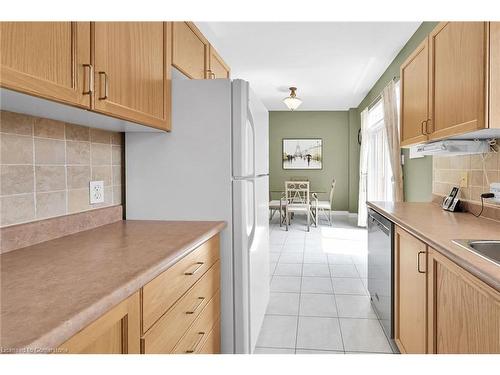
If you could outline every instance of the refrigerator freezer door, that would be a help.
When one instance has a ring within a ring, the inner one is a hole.
[[[253,352],[262,324],[269,299],[269,279],[270,275],[269,266],[269,235],[268,212],[268,176],[264,176],[254,179],[235,180],[233,184],[234,210],[233,214],[234,220],[233,234],[234,262],[235,320],[235,343],[236,353],[249,353]]]
[[[233,153],[233,176],[236,178],[247,178],[255,176],[255,156],[254,152],[256,139],[255,135],[255,125],[248,106],[249,98],[249,87],[248,82],[241,80],[234,80],[232,84],[232,131],[233,145],[232,149]]]
[[[233,110],[233,124],[232,128],[233,146],[233,176],[237,178],[246,178],[254,176],[267,175],[269,172],[269,144],[268,140],[269,134],[269,114],[267,109],[253,92],[249,86],[248,82],[241,80],[235,80],[232,85],[233,99],[232,98]]]
[[[253,120],[255,132],[255,173],[257,176],[262,175],[267,175],[269,172],[269,113],[267,109],[252,90],[250,86],[249,91],[249,110]]]

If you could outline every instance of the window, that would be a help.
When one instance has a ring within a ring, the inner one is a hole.
[[[367,201],[391,201],[393,196],[393,190],[392,182],[393,178],[388,153],[387,136],[384,121],[384,116],[383,101],[381,98],[373,107],[369,109],[368,116],[368,157],[367,180]],[[399,103],[399,81],[396,85],[396,94]],[[399,112],[399,104],[398,105],[398,114]]]

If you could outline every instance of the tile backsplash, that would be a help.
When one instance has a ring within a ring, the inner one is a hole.
[[[123,155],[124,147],[123,133],[111,132],[12,112],[0,111],[0,140],[1,144],[0,165],[0,226],[6,226],[69,214],[122,203],[122,191],[124,171]],[[105,203],[89,205],[89,184],[90,180],[104,180]]]
[[[442,196],[448,194],[453,186],[459,186],[461,178],[464,172],[467,172],[468,182],[468,187],[461,189],[461,198],[473,202],[480,202],[480,194],[490,191],[489,183],[500,182],[500,153],[495,153],[491,152],[486,154],[455,156],[433,156],[433,193]]]

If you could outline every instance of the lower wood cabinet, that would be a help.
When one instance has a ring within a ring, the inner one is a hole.
[[[428,352],[437,354],[456,353],[500,353],[500,293],[490,287],[433,249],[429,248],[428,288],[429,306],[428,312],[429,320],[429,335]]]
[[[181,297],[169,311],[149,330],[144,335],[141,341],[142,352],[147,354],[160,353],[170,353],[185,334],[188,329],[198,318],[205,310],[206,306],[210,303],[213,305],[212,301],[220,286],[220,268],[218,260],[212,267],[185,295]],[[218,319],[218,312],[211,317],[213,323]],[[208,331],[204,332],[207,337],[212,327],[210,326]]]
[[[220,319],[218,319],[208,336],[205,342],[198,353],[199,354],[209,354],[220,353]]]
[[[500,353],[500,293],[489,286],[422,241],[397,226],[395,236],[395,260],[394,264],[395,284],[395,341],[401,353],[418,354],[429,353],[442,354],[488,353]]]
[[[219,235],[216,235],[201,245],[158,276],[138,291],[79,332],[58,348],[60,353],[103,354],[121,354],[130,353],[139,354],[198,353],[211,354],[220,353],[220,284]],[[143,326],[146,317],[150,319],[150,324]]]
[[[214,326],[219,319],[220,311],[220,292],[217,291],[192,325],[187,330],[172,351],[175,354],[197,354],[202,349]]]
[[[395,340],[399,348],[402,353],[418,353],[422,354],[427,352],[427,338],[426,313],[427,309],[426,302],[427,298],[426,289],[426,276],[425,272],[427,249],[427,245],[400,228],[396,226],[395,237],[395,275]]]
[[[219,258],[219,237],[215,236],[200,246],[143,287],[142,292],[142,332],[146,332],[177,302],[205,273],[209,269],[216,263]]]
[[[80,354],[140,354],[140,305],[139,292],[136,293],[99,318],[67,341],[59,347],[59,353]]]

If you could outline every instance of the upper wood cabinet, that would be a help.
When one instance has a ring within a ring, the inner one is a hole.
[[[74,106],[80,107],[110,116],[167,131],[171,129],[171,65],[191,79],[228,78],[230,69],[204,36],[192,22],[0,22],[0,86],[9,89]]]
[[[433,249],[429,249],[429,258],[428,287],[429,295],[429,353],[444,354],[487,353],[496,354],[500,353],[500,293],[496,291]]]
[[[139,292],[136,293],[122,302],[75,335],[59,347],[59,353],[80,354],[140,354],[140,303]]]
[[[214,48],[196,26],[193,22],[173,22],[172,41],[172,65],[189,78],[194,79],[206,79],[229,78],[230,74],[230,68],[224,61]]]
[[[429,72],[429,56],[428,39],[425,39],[400,67],[401,87],[401,105],[400,109],[401,131],[401,146],[424,142],[428,139],[426,126],[428,125],[429,115],[429,102],[428,98],[429,86],[428,76]]]
[[[209,42],[192,22],[173,22],[172,41],[172,65],[188,77],[192,79],[200,79],[211,78],[208,76],[209,62]]]
[[[430,139],[437,139],[489,127],[485,121],[486,111],[486,87],[488,67],[488,22],[443,22],[429,34],[430,56],[430,100],[432,107],[432,115]]]
[[[147,124],[160,129],[169,130],[170,124],[171,100],[170,96],[171,82],[170,71],[171,57],[168,46],[171,30],[169,23],[159,22],[95,22],[93,32],[95,83],[94,109],[99,112],[132,121]]]
[[[427,352],[427,318],[426,266],[427,250],[427,245],[400,228],[396,226],[395,237],[395,263],[394,267],[395,301],[395,340],[401,352],[415,354],[423,354]]]
[[[228,66],[217,52],[214,47],[210,45],[209,52],[209,72],[210,78],[214,79],[221,78],[230,78],[230,70],[229,66]]]
[[[90,95],[91,51],[90,47],[91,27],[90,22],[0,22],[0,86],[17,91],[90,109]]]
[[[436,140],[484,129],[500,128],[500,56],[500,28],[499,23],[481,22],[442,22],[430,33],[428,37],[405,62],[401,67],[401,146],[408,146],[430,140]]]

